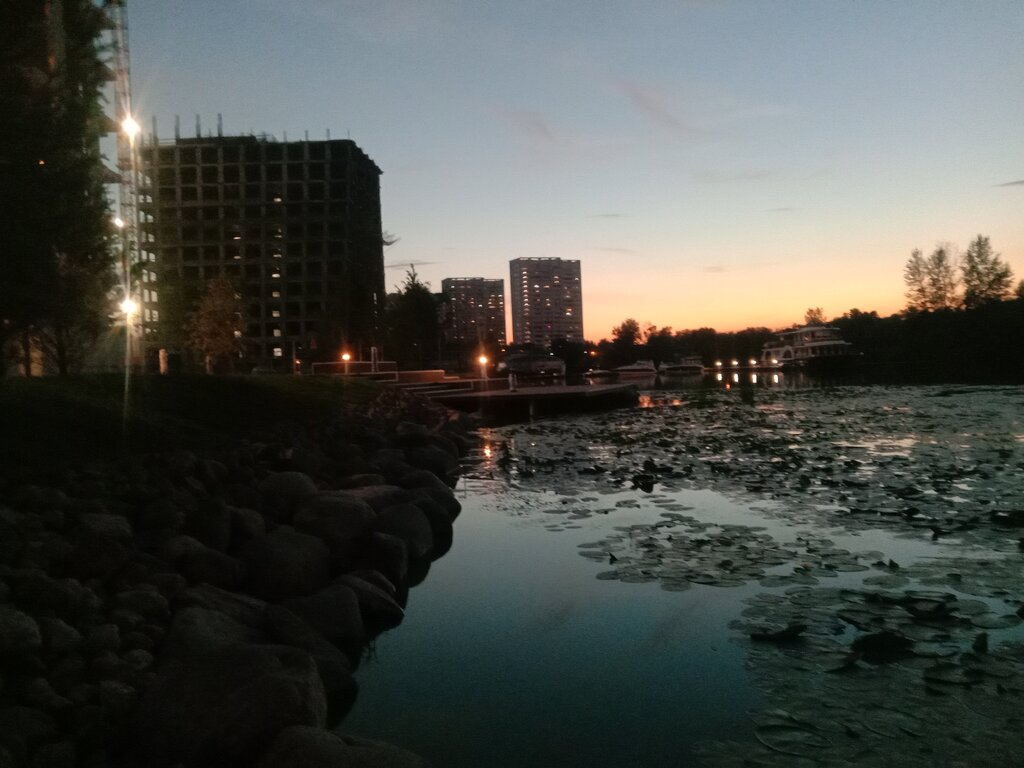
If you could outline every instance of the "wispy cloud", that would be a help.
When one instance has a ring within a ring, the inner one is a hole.
[[[589,218],[613,219],[620,218],[627,218],[627,214],[614,212],[607,213],[602,213],[592,214],[587,217]]]
[[[728,268],[721,265],[708,265],[701,268],[701,271],[708,273],[725,273],[729,271]]]
[[[1023,186],[1024,186],[1024,180],[1015,180],[1017,181],[1013,181],[997,184],[993,186],[997,187]]]
[[[509,126],[522,137],[531,142],[548,145],[553,145],[563,143],[563,139],[559,138],[550,127],[545,117],[540,112],[502,108],[495,108],[495,113]]]
[[[678,113],[671,104],[671,98],[655,89],[628,80],[620,80],[613,83],[614,87],[628,99],[635,109],[671,131],[689,136],[696,136],[704,133]]]
[[[702,170],[694,171],[691,175],[694,180],[701,183],[727,183],[761,181],[779,175],[774,171],[763,169],[748,169],[750,170],[730,171]]]

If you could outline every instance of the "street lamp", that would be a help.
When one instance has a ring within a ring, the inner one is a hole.
[[[121,123],[121,128],[130,141],[133,142],[136,136],[141,132],[141,128],[137,121],[130,115],[127,115]]]
[[[478,363],[480,364],[481,372],[481,377],[486,383],[487,377],[487,367],[488,359],[486,355],[480,355],[478,358]]]
[[[349,374],[349,362],[351,359],[351,355],[346,352],[341,355],[341,358],[344,363],[344,374],[347,375]]]

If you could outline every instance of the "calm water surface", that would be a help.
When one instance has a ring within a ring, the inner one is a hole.
[[[969,512],[984,523],[992,509],[1024,505],[1024,433],[1021,389],[857,388],[837,391],[747,392],[652,391],[644,409],[484,431],[484,449],[457,488],[464,509],[455,526],[455,545],[410,595],[404,624],[380,637],[359,670],[360,696],[342,730],[406,746],[439,766],[673,766],[695,763],[703,744],[729,742],[783,764],[820,747],[757,718],[781,702],[773,665],[736,624],[761,595],[773,600],[834,598],[840,588],[865,589],[864,578],[897,578],[951,559],[1018,558],[1011,533],[957,526]],[[996,614],[1011,614],[1021,586],[1002,584],[988,595],[963,586]],[[754,561],[776,543],[786,553],[752,570],[733,571],[740,556]],[[829,765],[858,762],[839,748],[810,755]],[[831,627],[821,632],[825,643],[848,642],[857,630]],[[991,635],[1015,642],[1021,634],[1009,618]],[[634,482],[646,474],[652,481],[645,491]],[[870,507],[877,515],[849,515]],[[948,646],[957,639],[943,627]]]

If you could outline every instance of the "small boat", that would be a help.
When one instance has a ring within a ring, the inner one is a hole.
[[[619,378],[647,378],[656,376],[657,370],[652,361],[648,360],[639,360],[631,364],[617,367],[613,370]]]
[[[703,374],[704,368],[702,358],[698,356],[688,356],[677,362],[662,362],[658,369],[658,373],[663,376],[677,376],[698,375]]]
[[[584,377],[590,380],[605,380],[613,378],[615,374],[611,371],[599,368],[597,369],[590,369],[584,373]]]

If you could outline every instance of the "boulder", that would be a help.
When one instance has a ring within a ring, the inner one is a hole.
[[[419,487],[421,488],[412,489],[413,498],[428,498],[444,508],[450,520],[453,521],[457,518],[461,511],[461,504],[450,489],[443,490],[436,488]]]
[[[384,477],[379,474],[367,473],[346,476],[337,481],[337,487],[343,489],[349,489],[375,485],[382,485],[386,482]]]
[[[320,633],[292,611],[283,606],[268,606],[266,618],[267,635],[274,642],[299,648],[308,652],[315,661],[323,683],[328,700],[330,725],[339,722],[350,709],[355,700],[359,687],[352,675],[352,666],[346,655]]]
[[[281,522],[289,522],[294,510],[301,501],[317,493],[317,487],[311,478],[302,472],[294,471],[284,471],[269,474],[258,484],[258,490],[266,513]]]
[[[435,559],[447,553],[453,544],[453,526],[447,511],[439,504],[428,496],[423,495],[415,499],[411,502],[425,514],[429,522],[433,539],[431,557]]]
[[[143,531],[160,530],[166,530],[176,532],[180,531],[185,522],[185,513],[170,498],[162,497],[149,502],[143,506],[136,518],[136,527]]]
[[[365,623],[377,629],[386,629],[399,625],[405,616],[402,608],[389,593],[377,585],[354,574],[345,574],[337,579],[336,583],[345,585],[351,588],[355,594]]]
[[[82,637],[78,630],[59,618],[41,617],[37,621],[41,632],[44,648],[51,653],[62,655],[77,648],[82,641]]]
[[[398,585],[403,581],[408,571],[408,552],[404,541],[398,537],[380,531],[372,533],[362,554],[364,559],[369,567],[380,572],[393,584]]]
[[[168,615],[169,607],[167,599],[154,587],[150,585],[149,589],[140,587],[118,593],[115,597],[115,603],[117,607],[133,611],[147,618],[161,619]]]
[[[191,551],[182,558],[178,564],[179,569],[190,584],[206,583],[227,590],[240,589],[245,584],[247,571],[243,562],[237,558],[216,550],[204,547],[202,549]]]
[[[231,545],[232,519],[230,510],[223,500],[215,497],[206,497],[201,500],[195,509],[186,513],[185,528],[185,533],[195,538],[211,549],[222,551],[226,550]]]
[[[333,555],[344,557],[350,555],[354,540],[364,533],[377,515],[368,503],[345,493],[328,492],[319,494],[304,501],[298,510],[293,520],[293,524],[296,529],[316,536],[327,544]]]
[[[263,516],[256,510],[244,507],[230,506],[228,508],[231,517],[232,539],[236,547],[252,539],[266,534],[266,522]]]
[[[134,730],[134,753],[128,763],[163,768],[180,762],[186,765],[248,765],[267,750],[279,733],[289,726],[298,725],[322,728],[326,725],[326,700],[323,686],[313,659],[304,651],[282,646],[237,646],[166,669],[144,695],[140,704]]]
[[[239,554],[248,571],[248,587],[253,594],[268,600],[277,600],[310,594],[326,585],[330,579],[332,571],[330,550],[326,544],[317,537],[296,531],[285,525],[263,536],[252,540],[242,547]]]
[[[179,611],[174,618],[164,644],[162,656],[166,659],[180,660],[203,656],[232,646],[256,643],[265,639],[263,633],[215,610],[194,606],[189,606]]]
[[[379,515],[373,525],[375,531],[396,536],[404,542],[410,559],[414,560],[426,557],[431,553],[434,543],[431,525],[427,515],[416,505],[409,503],[398,503],[385,508]]]
[[[57,733],[57,725],[53,717],[36,709],[22,706],[0,707],[0,747],[4,747],[15,756],[24,755],[27,750],[40,743],[52,739]],[[27,759],[22,762],[13,762],[8,765],[27,764]]]
[[[39,626],[34,618],[23,612],[7,606],[0,605],[0,655],[9,653],[14,654],[34,651],[42,646],[42,637]]]
[[[365,631],[359,604],[356,594],[349,586],[342,584],[335,584],[309,596],[287,600],[284,605],[330,641],[350,652],[361,646],[365,639]]]
[[[415,469],[400,478],[398,482],[399,486],[408,489],[431,488],[443,493],[452,494],[452,490],[442,479],[432,472],[426,469]]]
[[[430,764],[418,755],[390,744],[349,736],[340,736],[332,732],[301,726],[292,726],[280,732],[267,751],[256,764],[256,768],[430,768]]]
[[[72,576],[85,579],[95,577],[106,578],[120,568],[127,560],[130,554],[129,546],[132,535],[132,529],[127,519],[119,515],[94,513],[87,513],[79,516],[79,524],[74,537],[75,545],[68,562],[68,567]]]
[[[430,471],[439,477],[444,477],[454,474],[458,468],[458,461],[456,457],[435,445],[426,445],[417,447],[405,449],[405,458],[407,463],[413,467]]]
[[[177,598],[178,609],[190,606],[197,606],[220,612],[241,623],[253,628],[263,627],[267,603],[261,599],[225,590],[206,584],[202,584],[186,590]]]
[[[388,507],[409,500],[412,496],[407,490],[393,485],[373,485],[347,489],[343,492],[348,496],[362,501],[370,505],[375,511],[379,512]]]

